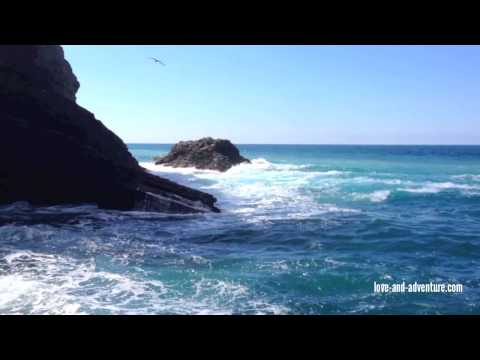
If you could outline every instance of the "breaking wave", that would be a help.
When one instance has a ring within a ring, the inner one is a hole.
[[[179,169],[151,163],[140,164],[151,172],[160,176],[164,176],[186,185],[195,186],[214,194],[219,200],[219,205],[222,209],[232,213],[241,214],[248,214],[250,221],[278,220],[283,218],[288,219],[301,219],[318,216],[328,213],[358,213],[358,210],[333,204],[329,201],[319,202],[309,188],[321,185],[323,193],[330,191],[329,184],[324,182],[324,179],[335,178],[349,174],[347,172],[336,170],[316,171],[309,165],[279,164],[270,162],[262,158],[258,158],[246,163],[235,166],[223,173],[211,170],[201,170],[193,168],[185,168]]]
[[[439,183],[427,182],[422,186],[410,188],[402,188],[398,190],[413,193],[426,193],[433,194],[448,190],[476,190],[480,189],[480,187],[468,185],[449,182],[443,182]]]
[[[281,314],[289,312],[285,306],[274,304],[256,296],[252,297],[247,286],[224,280],[203,278],[193,278],[185,283],[181,289],[170,281],[162,281],[148,278],[143,271],[117,273],[98,269],[94,260],[80,261],[74,258],[27,251],[22,251],[9,254],[0,259],[0,314],[89,314],[93,313],[100,314],[233,314],[239,312],[257,314]]]
[[[371,193],[363,194],[356,194],[353,196],[357,199],[366,199],[371,201],[372,202],[382,202],[388,199],[391,193],[391,191],[387,190],[378,190],[380,191],[375,191]]]

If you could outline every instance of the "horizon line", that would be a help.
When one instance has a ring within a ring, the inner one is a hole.
[[[480,144],[457,144],[453,143],[449,144],[410,144],[394,143],[390,144],[374,143],[248,143],[232,142],[233,144],[238,145],[276,145],[299,146],[480,146]],[[138,145],[142,144],[153,145],[170,145],[178,143],[180,141],[174,142],[147,142],[125,141],[126,144]]]

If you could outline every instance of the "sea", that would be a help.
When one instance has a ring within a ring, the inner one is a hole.
[[[232,168],[224,173],[190,168],[178,169],[154,165],[152,157],[167,154],[171,144],[129,144],[129,150],[147,171],[216,196],[221,213],[182,215],[99,210],[95,205],[35,207],[23,201],[0,207],[0,314],[369,314],[480,314],[480,146],[252,145],[239,145],[240,153],[253,161]],[[378,292],[375,284],[415,284],[461,284],[460,292]]]

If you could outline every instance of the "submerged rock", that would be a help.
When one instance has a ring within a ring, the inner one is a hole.
[[[194,167],[198,169],[207,169],[221,171],[226,171],[235,165],[246,162],[250,164],[249,160],[240,155],[239,151],[229,140],[219,139],[214,139],[209,137],[194,141],[182,141],[174,145],[171,151],[167,156],[153,159],[157,165],[164,165],[174,167]]]
[[[126,210],[158,211],[176,213],[189,213],[207,211],[219,211],[215,206],[216,199],[212,195],[180,185],[166,179],[152,175],[140,166],[130,153],[122,140],[107,128],[91,113],[75,103],[79,83],[65,58],[61,46],[23,46],[0,46],[0,203],[23,201],[41,205],[88,203],[94,203],[103,208]]]

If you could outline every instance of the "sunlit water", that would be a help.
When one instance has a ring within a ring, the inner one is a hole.
[[[132,153],[149,171],[215,195],[222,214],[178,215],[106,211],[89,206],[34,208],[25,202],[0,207],[0,313],[57,314],[400,314],[480,314],[480,147],[350,146],[325,146],[247,145],[239,146],[243,155],[253,160],[251,164],[239,165],[224,173],[191,169],[174,169],[153,165],[152,157],[167,153],[170,145],[129,145]],[[460,283],[465,287],[462,294],[377,294],[373,292],[373,281],[386,283],[413,282]]]

